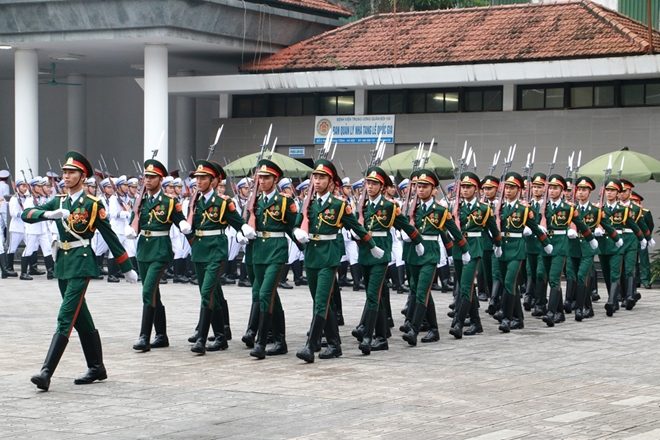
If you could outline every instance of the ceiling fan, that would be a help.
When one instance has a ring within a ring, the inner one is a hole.
[[[58,82],[55,78],[55,71],[56,67],[55,63],[51,63],[51,80],[46,82],[40,82],[40,84],[44,85],[59,86],[57,85],[72,86],[80,86],[83,84],[78,83],[74,83]]]

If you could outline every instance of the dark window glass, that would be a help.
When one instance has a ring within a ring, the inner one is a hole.
[[[589,107],[593,107],[593,87],[571,87],[571,106],[574,108]]]
[[[287,116],[301,116],[303,112],[302,111],[302,98],[289,96],[287,99]]]
[[[599,107],[610,107],[614,106],[614,86],[598,86],[594,88],[594,106]]]
[[[457,112],[459,109],[459,92],[449,92],[444,94],[445,112]]]
[[[621,89],[621,102],[623,106],[635,106],[644,105],[644,84],[633,84],[631,85],[623,85]]]
[[[262,97],[252,98],[252,112],[251,116],[256,117],[262,116],[266,116],[266,99]]]
[[[502,90],[488,90],[484,91],[483,98],[483,111],[502,111]]]
[[[234,105],[235,109],[235,117],[252,117],[252,101],[248,96],[243,98],[239,98],[236,100]]]
[[[404,93],[394,93],[390,95],[390,105],[389,112],[397,114],[404,112]]]
[[[409,93],[409,113],[422,113],[426,111],[426,93]]]
[[[660,105],[660,84],[646,84],[646,105]]]
[[[445,98],[443,93],[429,93],[425,95],[426,97],[426,112],[443,112],[444,108]]]
[[[371,114],[385,114],[389,113],[389,95],[384,93],[374,93],[370,94],[371,100]]]
[[[316,113],[315,103],[315,99],[313,96],[303,97],[303,114],[306,115],[315,115]]]
[[[465,94],[465,111],[469,112],[474,111],[482,111],[483,107],[483,91],[467,91]]]
[[[286,116],[286,98],[283,96],[279,96],[271,96],[269,104],[269,116]]]
[[[552,108],[564,108],[564,88],[549,88],[545,90],[545,108],[551,109]]]
[[[352,95],[337,96],[337,115],[350,115],[354,114],[354,96]]]
[[[323,115],[335,115],[337,112],[337,100],[336,96],[321,96],[320,99],[320,113]]]
[[[522,109],[544,109],[544,89],[526,89],[522,91]]]

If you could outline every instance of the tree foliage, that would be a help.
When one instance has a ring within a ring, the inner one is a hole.
[[[490,0],[396,0],[396,8],[397,12],[402,12],[445,9],[460,8],[490,5]],[[394,0],[358,0],[354,3],[355,7],[355,15],[353,19],[359,19],[375,14],[393,12]]]

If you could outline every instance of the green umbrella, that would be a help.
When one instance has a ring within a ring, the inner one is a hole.
[[[629,151],[628,147],[624,147],[623,149],[597,157],[580,168],[579,173],[580,176],[588,176],[597,182],[602,181],[604,174],[604,170],[607,168],[610,155],[612,159],[612,177],[617,177],[623,159],[623,168],[621,177],[635,183],[644,183],[652,179],[660,182],[660,161],[650,156],[637,152]]]
[[[293,178],[304,178],[310,175],[312,169],[299,161],[276,152],[269,158],[274,162],[284,171],[286,177]],[[233,177],[242,177],[251,176],[254,171],[259,153],[254,153],[238,159],[228,164],[224,167],[225,171]],[[268,158],[271,153],[267,150],[262,157]]]
[[[382,162],[380,166],[382,169],[394,175],[399,175],[406,178],[411,174],[414,161],[417,155],[417,147],[413,149],[397,154]],[[443,156],[432,152],[428,162],[424,168],[431,169],[435,171],[439,179],[454,179],[451,162]]]

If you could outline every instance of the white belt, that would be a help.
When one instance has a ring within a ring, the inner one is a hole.
[[[140,230],[140,235],[147,237],[158,237],[167,236],[169,235],[169,231],[160,231]]]
[[[195,231],[195,235],[199,237],[210,236],[225,235],[225,230],[215,229],[213,230],[197,230]]]
[[[624,233],[633,233],[633,230],[629,228],[625,228],[621,230],[617,230],[617,231],[619,234]]]
[[[257,236],[261,238],[283,238],[285,237],[285,233],[280,231],[281,232],[261,231],[257,231]],[[336,238],[336,235],[332,237]]]
[[[461,234],[465,237],[469,237],[472,238],[481,237],[483,236],[482,232],[464,232]]]
[[[61,242],[60,241],[59,246],[61,249],[66,251],[71,249],[90,245],[90,241],[91,240],[87,239],[82,241],[78,240],[73,242]]]
[[[421,235],[422,240],[425,241],[438,241],[438,239],[439,235]]]
[[[315,241],[327,241],[336,240],[338,236],[337,234],[326,235],[322,234],[310,234],[309,236],[310,240]]]
[[[385,237],[389,235],[390,233],[387,231],[372,231],[370,232],[373,238],[374,237]]]
[[[510,237],[513,238],[522,238],[524,234],[520,233],[510,232],[503,232],[502,235],[506,238]]]
[[[548,235],[566,235],[567,233],[567,231],[565,230],[548,230]]]

